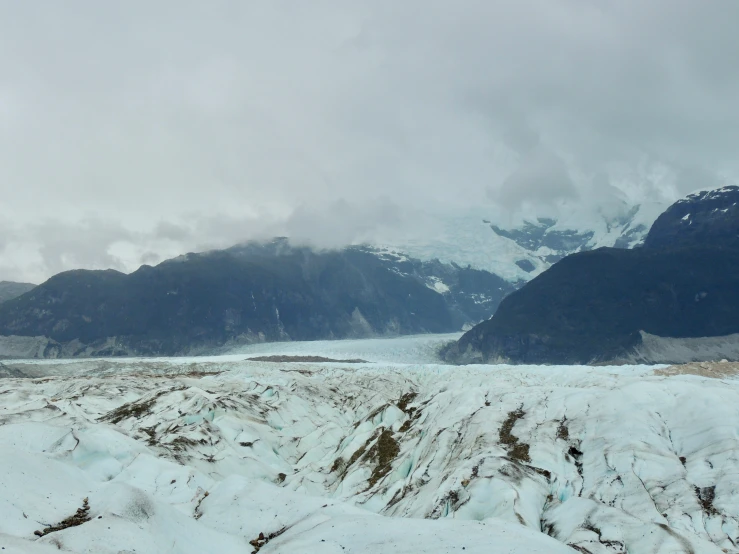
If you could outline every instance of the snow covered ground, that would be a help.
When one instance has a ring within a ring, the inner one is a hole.
[[[595,367],[447,366],[432,364],[432,351],[450,336],[384,340],[258,345],[223,357],[145,360],[44,361],[5,363],[4,374],[35,376],[0,379],[0,543],[3,552],[152,553],[397,553],[739,553],[739,381],[726,371],[714,378],[645,366]],[[252,362],[243,358],[274,354],[364,358],[365,364]]]

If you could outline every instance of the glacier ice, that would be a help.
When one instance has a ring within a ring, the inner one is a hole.
[[[262,533],[260,554],[304,552],[478,552],[704,553],[739,552],[739,381],[727,373],[713,377],[672,372],[653,366],[584,367],[484,366],[452,367],[432,363],[431,352],[449,336],[386,340],[258,345],[245,352],[206,358],[15,362],[12,367],[33,377],[0,379],[0,544],[9,552],[249,552]],[[266,352],[366,358],[365,364],[250,362],[243,358]],[[33,533],[72,515],[89,497],[91,521],[37,538]]]

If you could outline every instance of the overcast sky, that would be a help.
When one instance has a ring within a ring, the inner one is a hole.
[[[492,214],[594,203],[619,191],[629,202],[648,197],[674,198],[701,187],[737,182],[739,134],[739,3],[735,0],[329,0],[199,1],[0,0],[0,279],[41,281],[56,272],[74,267],[130,269],[187,251],[229,245],[244,239],[285,234],[326,247],[403,231],[425,213],[489,206]]]

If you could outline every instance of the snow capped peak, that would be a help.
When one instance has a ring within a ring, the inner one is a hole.
[[[651,229],[646,241],[647,246],[702,245],[710,244],[726,246],[737,246],[737,235],[739,231],[737,224],[739,213],[739,186],[730,185],[714,189],[699,191],[677,201],[660,215]]]
[[[721,198],[721,196],[739,194],[739,186],[733,185],[727,185],[718,188],[708,189],[699,189],[687,195],[683,198],[677,201],[677,203],[684,203]]]
[[[399,241],[391,246],[383,246],[385,250],[396,255],[403,253],[422,260],[438,259],[444,262],[486,270],[496,274],[511,282],[526,281],[546,270],[550,265],[568,254],[601,247],[631,248],[642,243],[653,222],[666,207],[662,201],[648,201],[632,206],[620,198],[590,208],[562,207],[560,215],[549,217],[524,215],[515,223],[495,211],[479,207],[462,214],[436,214],[434,227],[425,235]]]

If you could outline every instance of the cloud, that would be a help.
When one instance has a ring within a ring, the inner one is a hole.
[[[200,252],[228,247],[251,240],[263,240],[278,236],[290,236],[295,244],[312,246],[321,249],[328,249],[375,240],[388,241],[411,230],[417,233],[428,229],[422,215],[398,205],[386,198],[360,203],[339,199],[325,206],[316,207],[305,204],[280,217],[268,213],[237,218],[226,214],[202,215],[196,213],[175,221],[160,220],[150,229],[131,229],[118,221],[87,218],[75,223],[56,219],[46,219],[21,227],[0,229],[0,273],[6,279],[41,282],[50,276],[69,269],[114,269],[129,273],[144,264],[152,265],[186,252]]]
[[[66,224],[52,220],[36,224],[25,230],[28,239],[39,244],[39,251],[45,265],[52,274],[71,267],[79,267],[95,269],[113,269],[124,270],[125,266],[118,257],[111,252],[111,247],[120,242],[130,242],[133,238],[133,234],[118,224],[94,219],[86,219],[78,223]]]
[[[216,0],[212,2],[131,0],[123,5],[89,0],[60,3],[9,2],[0,6],[0,217],[15,233],[6,235],[4,275],[72,267],[73,262],[93,266],[168,256],[177,246],[192,249],[289,228],[307,239],[336,244],[398,227],[384,218],[410,219],[407,210],[434,213],[490,203],[490,210],[534,203],[546,208],[564,199],[573,206],[589,200],[599,175],[633,201],[657,194],[669,199],[712,182],[736,182],[739,166],[733,147],[739,142],[739,90],[737,21],[739,4],[731,0],[669,0],[602,2],[586,0],[404,0],[319,0],[315,2]],[[31,234],[38,244],[32,256],[19,247]],[[399,211],[375,209],[385,198]],[[42,233],[39,222],[51,222]],[[342,200],[351,208],[336,209]]]
[[[488,196],[495,202],[507,208],[515,211],[527,205],[543,210],[551,210],[559,205],[562,201],[577,199],[578,191],[569,175],[567,167],[563,160],[555,153],[542,147],[536,147],[522,160],[520,165],[511,175],[506,178],[501,187],[494,189],[489,189]]]
[[[717,174],[709,169],[693,166],[686,166],[682,167],[676,164],[674,167],[675,175],[674,183],[677,190],[681,195],[686,195],[700,189],[714,189],[722,186],[725,184],[722,178]]]
[[[404,209],[386,198],[382,198],[377,201],[360,205],[350,203],[344,199],[339,199],[318,210],[303,206],[299,207],[285,223],[286,235],[293,238],[298,243],[304,243],[322,248],[335,248],[348,244],[360,243],[374,239],[387,234],[402,233],[404,222]]]

